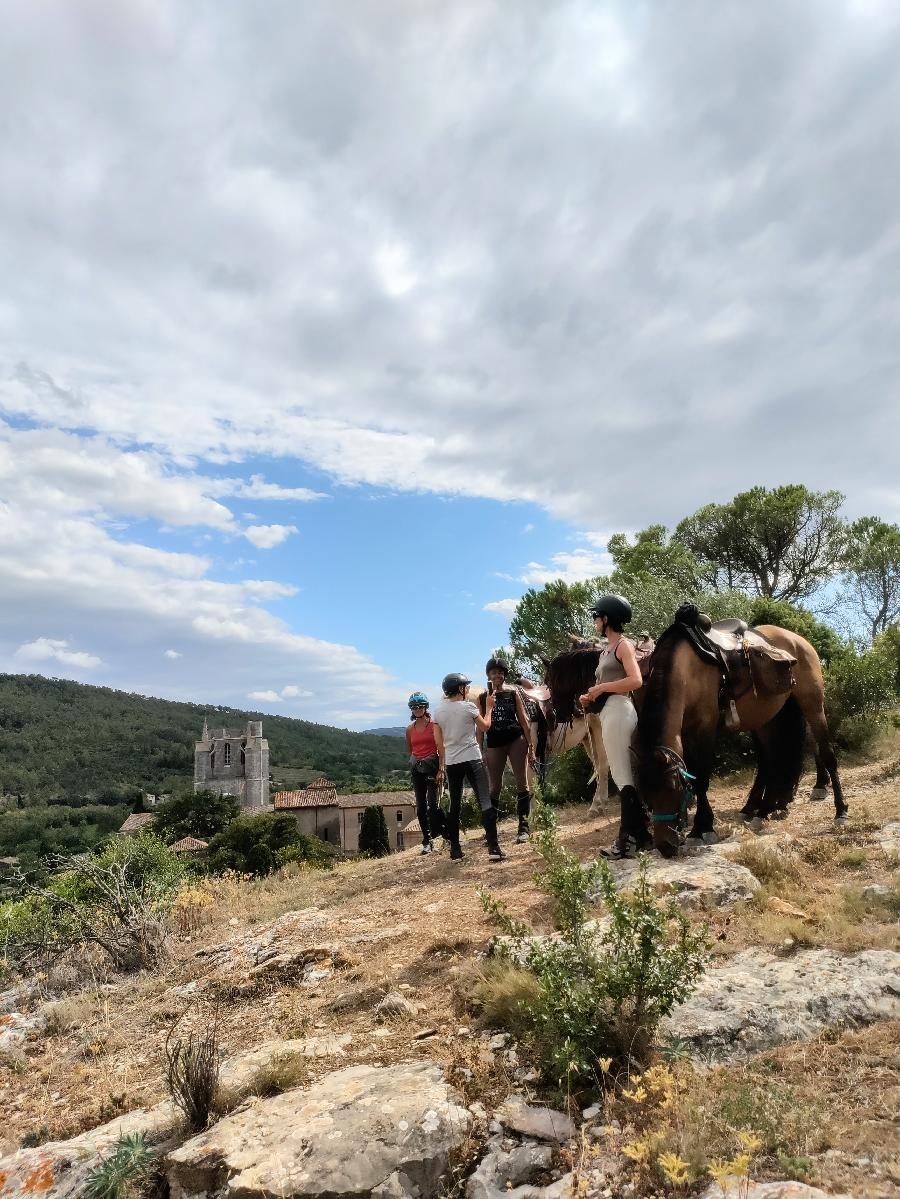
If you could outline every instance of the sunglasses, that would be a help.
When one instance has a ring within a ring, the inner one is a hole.
[[[411,706],[413,711],[420,710],[427,710],[427,704],[417,704]]]

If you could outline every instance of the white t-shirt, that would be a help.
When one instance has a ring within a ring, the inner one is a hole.
[[[481,714],[473,702],[465,700],[455,701],[444,699],[438,705],[433,715],[434,722],[440,727],[443,736],[445,752],[445,761],[447,765],[480,759],[481,754],[476,737],[476,717]]]

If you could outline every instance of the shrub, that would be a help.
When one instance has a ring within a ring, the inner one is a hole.
[[[56,874],[46,886],[21,879],[23,898],[0,908],[0,934],[5,960],[21,968],[51,962],[70,949],[93,944],[101,949],[118,969],[129,970],[153,966],[164,956],[167,947],[169,911],[185,875],[185,867],[155,836],[147,834],[133,838],[114,838],[94,853],[81,856],[53,856],[47,864]]]
[[[214,1012],[208,1025],[201,1031],[192,1031],[185,1037],[173,1038],[174,1026],[167,1036],[164,1047],[166,1084],[173,1102],[183,1113],[192,1131],[201,1132],[208,1126],[211,1114],[216,1109],[219,1093],[220,1060],[218,1026],[218,1013]]]
[[[278,866],[278,852],[301,842],[295,819],[289,815],[264,813],[257,815],[243,815],[236,818],[209,842],[209,862],[212,869],[218,871],[233,870],[241,873],[258,876],[268,874]]]
[[[372,804],[365,808],[359,834],[359,854],[367,857],[378,858],[388,855],[390,851],[388,831],[382,807],[378,804]]]
[[[694,932],[673,898],[656,900],[647,877],[648,859],[642,856],[633,889],[619,892],[605,860],[583,869],[577,858],[559,845],[553,813],[543,803],[536,808],[534,845],[545,863],[536,880],[553,901],[557,935],[531,938],[527,926],[509,917],[501,903],[482,892],[482,903],[507,934],[506,951],[534,975],[540,991],[522,1002],[530,1037],[541,1055],[546,1076],[559,1084],[596,1085],[600,1082],[598,1063],[602,1059],[613,1072],[649,1060],[659,1021],[690,994],[706,965],[708,949],[705,931]],[[588,901],[598,889],[608,916],[605,927],[588,923]]]
[[[112,1154],[101,1162],[88,1176],[85,1183],[85,1191],[89,1199],[126,1199],[148,1181],[154,1165],[155,1157],[143,1134],[133,1133],[122,1137],[117,1143]]]
[[[895,684],[896,664],[891,643],[887,638],[879,638],[870,650],[862,653],[850,650],[829,669],[826,681],[826,705],[831,731],[840,747],[851,752],[863,753],[881,729],[886,713],[899,702]]]
[[[275,852],[275,861],[277,868],[293,863],[327,869],[333,868],[337,854],[335,849],[315,836],[311,837],[304,834],[299,834],[297,842],[284,847]]]

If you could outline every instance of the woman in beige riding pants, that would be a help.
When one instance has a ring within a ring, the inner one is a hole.
[[[621,858],[652,845],[650,816],[635,787],[631,750],[632,737],[637,724],[637,715],[630,694],[641,687],[642,681],[633,645],[623,634],[623,626],[631,620],[631,606],[623,596],[602,595],[591,610],[598,633],[607,638],[607,646],[601,651],[596,673],[596,683],[580,696],[582,708],[602,698],[603,705],[600,714],[602,738],[613,779],[620,793],[621,811],[619,830],[613,845],[600,851],[606,857]]]

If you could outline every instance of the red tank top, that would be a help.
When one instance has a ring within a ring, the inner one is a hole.
[[[437,747],[434,735],[432,721],[429,717],[424,730],[418,730],[415,723],[411,726],[410,735],[412,753],[418,759],[422,759],[438,753]]]

